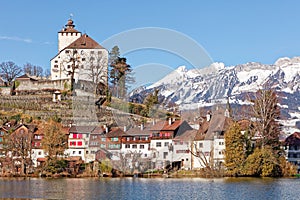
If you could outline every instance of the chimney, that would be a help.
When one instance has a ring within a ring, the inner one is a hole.
[[[211,115],[209,111],[208,111],[206,116],[208,123],[210,121],[211,117]]]
[[[105,129],[105,133],[108,133],[108,128],[105,124],[103,127]]]
[[[172,118],[169,118],[169,125],[173,124],[172,123]]]
[[[124,126],[124,132],[128,131],[127,130],[127,128],[125,124]]]
[[[155,120],[154,117],[152,123],[153,121],[153,125],[155,125]]]
[[[144,128],[144,124],[142,122],[141,126],[141,130],[145,129]]]

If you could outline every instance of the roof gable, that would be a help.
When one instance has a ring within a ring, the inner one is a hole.
[[[69,129],[69,133],[90,133],[97,127],[93,126],[73,126]]]
[[[83,34],[82,36],[73,42],[64,49],[103,49],[105,48],[100,45],[94,40],[86,34]]]
[[[155,131],[174,131],[181,125],[182,121],[180,120],[175,120],[175,121],[170,123],[169,121],[163,121],[157,122],[154,126],[150,128],[150,130]]]

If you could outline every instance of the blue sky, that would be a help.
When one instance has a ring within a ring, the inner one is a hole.
[[[226,66],[240,64],[248,62],[259,62],[267,64],[273,63],[280,57],[289,57],[300,56],[300,1],[292,1],[203,1],[195,0],[187,1],[163,0],[142,1],[138,0],[124,1],[118,0],[104,1],[65,1],[57,0],[39,1],[29,0],[25,1],[9,0],[1,1],[0,24],[0,62],[11,60],[21,66],[27,62],[50,69],[50,60],[57,52],[57,33],[67,21],[72,12],[73,19],[76,25],[76,29],[88,34],[100,44],[112,36],[128,30],[146,27],[155,27],[173,30],[183,34],[195,41],[209,54],[213,61],[224,62]],[[183,59],[170,53],[157,50],[149,49],[142,51],[136,51],[126,54],[129,63],[134,67],[153,63],[157,63],[175,68],[180,65],[190,65]]]

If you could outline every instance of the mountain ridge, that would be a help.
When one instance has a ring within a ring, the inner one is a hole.
[[[287,57],[281,57],[273,64],[265,64],[254,62],[250,62],[233,66],[225,66],[225,64],[220,62],[212,64],[206,68],[200,69],[188,69],[184,66],[180,66],[175,70],[157,82],[147,87],[142,87],[130,94],[130,98],[142,103],[147,94],[152,93],[155,89],[159,89],[159,98],[162,104],[166,105],[170,102],[175,103],[181,107],[181,109],[210,105],[213,101],[225,99],[229,98],[230,102],[236,104],[243,104],[248,103],[244,97],[245,93],[253,93],[266,84],[277,91],[286,98],[290,98],[296,101],[299,99],[300,87],[300,57],[289,58]],[[298,105],[295,103],[287,101],[283,97],[282,105],[293,110],[298,110]]]

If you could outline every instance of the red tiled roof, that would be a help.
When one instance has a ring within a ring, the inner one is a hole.
[[[106,135],[106,137],[119,137],[127,135],[126,134],[122,129],[118,128],[112,128],[111,131],[109,131]]]
[[[23,75],[15,78],[17,79],[15,80],[26,80],[39,81],[31,77],[26,74]]]
[[[150,130],[157,131],[165,130],[166,131],[175,131],[182,123],[182,121],[180,120],[176,120],[170,124],[169,123],[168,119],[167,121],[163,121],[157,122],[154,126],[150,128]]]
[[[61,33],[68,33],[70,32],[75,33],[73,32],[81,33],[75,29],[74,28],[75,26],[72,19],[69,19],[66,25],[65,24],[65,28],[64,28],[60,31],[58,32]]]
[[[44,158],[37,158],[37,161],[40,162],[44,162],[48,159]]]
[[[86,34],[83,34],[82,36],[73,42],[68,46],[64,49],[103,49],[105,48],[100,45]]]
[[[69,129],[69,133],[90,133],[97,127],[93,126],[73,126]]]
[[[284,143],[287,145],[300,145],[300,132],[296,132],[287,137]]]
[[[105,129],[101,128],[103,127],[98,126],[96,127],[95,128],[92,132],[92,134],[99,134],[104,133]]]

